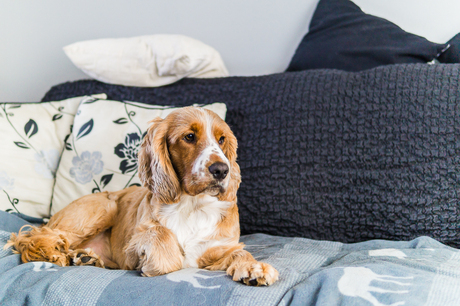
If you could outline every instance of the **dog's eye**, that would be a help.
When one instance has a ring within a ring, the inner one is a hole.
[[[189,142],[193,142],[195,139],[195,135],[192,133],[188,134],[184,137],[185,142],[186,141]]]
[[[223,136],[218,140],[220,141],[218,141],[221,146],[224,142],[225,141],[225,137]]]

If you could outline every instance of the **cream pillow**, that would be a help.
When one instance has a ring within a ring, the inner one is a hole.
[[[225,77],[228,73],[219,53],[213,48],[197,40],[181,35],[151,35],[128,38],[91,40],[79,42],[64,47],[65,53],[76,66],[90,76],[102,82],[127,86],[156,87],[173,83],[185,77],[202,78]]]
[[[0,148],[0,210],[19,213],[38,218],[48,217],[50,213],[50,207],[56,171],[64,145],[64,138],[68,135],[80,102],[84,97],[76,97],[60,101],[37,103],[0,103],[0,133],[1,137]],[[92,96],[95,98],[106,99],[106,94]]]
[[[89,100],[81,103],[73,124],[73,131],[67,139],[64,151],[57,172],[51,214],[54,214],[78,198],[88,194],[104,191],[116,191],[134,185],[141,185],[138,175],[137,153],[149,125],[149,121],[157,117],[165,117],[176,108],[130,102],[124,102],[104,100]],[[202,106],[213,111],[225,120],[226,106],[222,102]]]

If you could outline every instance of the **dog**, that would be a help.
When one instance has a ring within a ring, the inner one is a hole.
[[[221,118],[211,111],[195,107],[185,107],[170,113],[165,119],[157,118],[152,121],[138,153],[139,175],[144,187],[133,186],[116,192],[103,192],[85,196],[74,201],[53,216],[45,226],[39,227],[21,228],[18,234],[12,234],[6,247],[12,246],[14,251],[21,254],[22,262],[44,261],[63,266],[83,266],[87,265],[115,269],[138,270],[144,277],[152,277],[191,267],[212,270],[223,270],[235,280],[251,286],[272,285],[278,278],[278,271],[269,264],[256,261],[239,240],[240,233],[237,203],[237,191],[241,182],[240,169],[237,163],[237,140],[230,128]]]

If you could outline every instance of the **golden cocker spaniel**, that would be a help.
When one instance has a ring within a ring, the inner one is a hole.
[[[144,187],[131,187],[115,192],[105,192],[88,195],[76,200],[54,215],[45,226],[20,231],[17,235],[13,234],[7,246],[13,246],[16,252],[21,253],[22,261],[47,261],[61,266],[78,265],[90,265],[115,269],[139,270],[143,276],[157,276],[189,267],[196,267],[211,270],[224,270],[236,281],[241,281],[248,285],[272,285],[278,278],[278,271],[268,264],[256,261],[239,240],[240,233],[237,203],[237,190],[241,180],[239,167],[236,161],[237,140],[227,124],[213,112],[202,108],[186,107],[173,112],[164,119],[158,118],[152,121],[139,152],[139,175]]]

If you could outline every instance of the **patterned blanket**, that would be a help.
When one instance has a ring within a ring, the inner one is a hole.
[[[296,238],[281,237],[258,234],[241,237],[247,249],[259,260],[272,264],[280,273],[280,281],[269,287],[248,287],[232,280],[223,272],[213,272],[197,269],[185,269],[164,276],[149,278],[141,277],[137,271],[109,270],[92,267],[62,267],[43,262],[21,263],[19,255],[3,248],[12,230],[21,224],[11,225],[12,216],[2,212],[0,216],[0,229],[5,229],[5,224],[9,225],[8,230],[0,230],[0,305],[265,305],[371,305],[375,306],[392,305],[460,305],[460,252],[427,237],[422,237],[406,242],[395,242],[375,240],[352,244]]]

